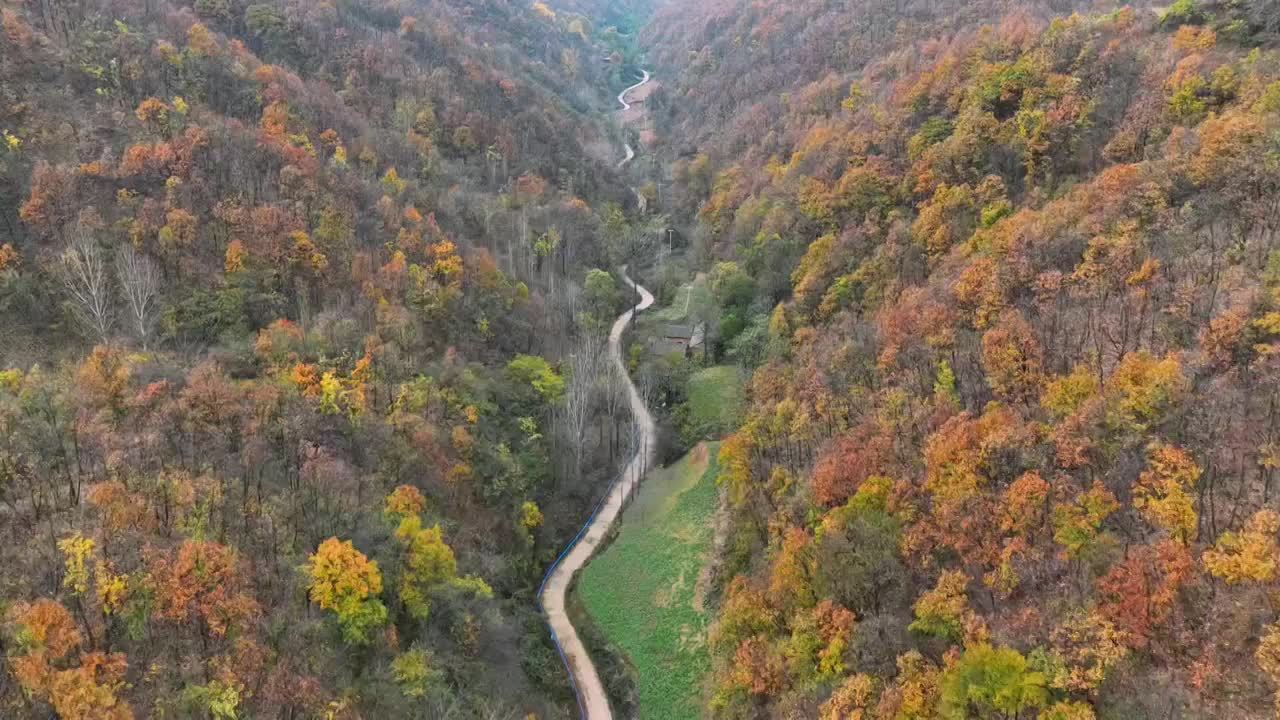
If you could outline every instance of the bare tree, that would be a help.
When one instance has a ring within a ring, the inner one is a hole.
[[[83,212],[73,227],[71,242],[61,257],[63,283],[71,301],[72,308],[80,321],[103,342],[108,338],[113,323],[112,290],[112,280],[103,249],[95,238],[94,229],[100,222],[93,211]]]
[[[137,251],[131,244],[124,244],[116,254],[116,272],[127,307],[129,324],[143,348],[147,349],[149,336],[154,325],[160,281],[160,275],[154,262],[146,255]]]
[[[570,352],[569,345],[577,310],[579,290],[570,283],[562,283],[551,292],[548,301],[548,311],[545,316],[545,332],[542,342],[554,355],[562,356]]]
[[[639,417],[633,415],[630,422],[629,452],[634,452],[624,469],[623,481],[627,484],[624,488],[624,502],[628,503],[633,499],[641,482],[647,473],[648,454],[646,450],[651,440],[647,433],[647,429],[640,421]],[[626,469],[630,467],[632,462],[636,465],[633,473],[627,473]]]
[[[636,480],[637,484],[651,469],[650,464],[654,457],[657,445],[656,429],[642,422],[640,417],[633,414],[633,422],[636,426],[640,437],[637,447],[637,452],[641,461],[640,473]],[[652,406],[655,394],[655,384],[656,380],[653,373],[644,373],[636,390],[642,405],[647,408]],[[648,424],[652,424],[651,419]]]
[[[622,372],[614,362],[607,363],[602,376],[602,390],[609,435],[610,461],[614,461],[620,445],[618,431],[619,417],[627,403],[625,381]]]
[[[602,337],[593,333],[585,333],[577,350],[568,357],[569,372],[566,385],[564,404],[561,414],[564,430],[573,452],[575,479],[581,479],[584,450],[584,437],[600,388],[600,377],[607,364]]]

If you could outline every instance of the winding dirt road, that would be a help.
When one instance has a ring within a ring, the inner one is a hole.
[[[640,88],[649,82],[651,78],[650,73],[646,70],[642,70],[643,78],[637,83],[627,88],[620,93],[617,98],[624,111],[632,108],[631,104],[627,102],[626,98],[628,94]],[[625,166],[633,160],[635,156],[635,152],[632,146],[628,143],[624,143],[624,157],[618,164],[619,169]]]
[[[579,698],[583,719],[588,720],[612,720],[608,698],[595,666],[566,612],[566,597],[573,578],[589,561],[622,511],[624,502],[654,462],[656,432],[654,420],[634,384],[630,380],[621,354],[621,337],[636,312],[650,307],[654,300],[651,293],[631,280],[623,270],[622,279],[640,294],[640,303],[617,318],[609,335],[608,352],[615,369],[625,378],[630,408],[640,428],[640,446],[613,487],[574,542],[550,572],[542,588],[540,598],[555,640],[560,648]]]
[[[618,100],[624,110],[631,108],[631,105],[626,101],[626,95],[648,83],[651,77],[647,70],[642,70],[643,76],[639,82],[623,90],[618,96]]]
[[[621,513],[625,501],[653,464],[656,454],[656,427],[652,415],[630,377],[622,357],[621,338],[636,313],[650,307],[655,300],[650,292],[630,279],[624,266],[621,272],[622,280],[639,294],[640,302],[617,318],[609,334],[607,352],[616,372],[625,379],[630,410],[639,428],[640,446],[619,477],[578,535],[549,571],[539,591],[539,598],[555,641],[560,650],[579,700],[583,720],[612,720],[608,697],[595,666],[566,611],[566,598],[574,576],[587,564]],[[643,80],[620,94],[618,100],[625,107],[629,107],[625,99],[628,92],[648,82],[649,74],[646,70]],[[628,144],[622,166],[635,155]]]

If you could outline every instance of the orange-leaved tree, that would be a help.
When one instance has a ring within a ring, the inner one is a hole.
[[[49,703],[61,720],[132,720],[132,709],[117,696],[124,686],[123,678],[127,663],[124,654],[83,650],[84,637],[77,628],[70,612],[62,604],[50,599],[41,599],[31,603],[18,603],[7,614],[7,630],[13,641],[9,658],[14,675],[25,692],[37,699]]]
[[[234,549],[212,541],[187,539],[173,553],[151,558],[148,575],[155,597],[157,611],[162,617],[183,624],[198,622],[201,634],[221,637],[233,630],[242,628],[259,612],[259,605],[246,588],[245,574]]]

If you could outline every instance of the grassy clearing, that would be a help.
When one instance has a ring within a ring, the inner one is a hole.
[[[681,324],[692,323],[699,309],[709,306],[712,302],[710,285],[705,277],[696,279],[683,285],[675,294],[670,304],[649,314],[654,322],[664,324]]]
[[[688,423],[709,436],[719,436],[733,431],[740,423],[745,398],[742,379],[737,367],[732,365],[719,365],[699,370],[691,376],[688,382]]]
[[[705,637],[709,616],[701,604],[699,577],[711,546],[716,502],[715,472],[716,443],[708,443],[698,446],[673,466],[652,473],[624,517],[616,540],[582,572],[577,587],[585,607],[602,633],[627,656],[637,675],[639,717],[660,720],[700,717],[702,704],[702,678],[710,666]]]

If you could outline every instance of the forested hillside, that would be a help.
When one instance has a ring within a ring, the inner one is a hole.
[[[724,497],[715,523],[709,484],[693,513],[646,518],[617,545],[678,553],[678,572],[637,553],[585,592],[646,656],[601,660],[617,708],[690,707],[707,660],[705,713],[718,718],[1089,720],[1276,717],[1280,705],[1280,227],[1280,4],[1275,0],[1183,0],[1160,6],[1069,0],[667,1],[547,0],[13,0],[0,9],[0,718],[566,718],[579,708],[536,601],[540,581],[637,443],[622,375],[604,355],[604,334],[628,302],[613,270],[625,263],[660,296],[624,342],[626,364],[659,420],[665,457],[724,434],[713,473]],[[621,120],[608,116],[642,67],[655,76]]]
[[[1280,313],[1280,10],[1273,0],[1181,0],[1166,7],[984,2],[866,3],[721,1],[665,4],[642,39],[664,84],[650,102],[674,182],[668,207],[686,222],[717,302],[715,352],[755,369],[747,420],[720,447],[720,475],[732,516],[710,644],[715,668],[707,695],[710,715],[726,718],[1274,718],[1280,673],[1278,458]]]
[[[627,417],[560,364],[619,300],[607,271],[583,288],[588,269],[607,266],[626,228],[630,194],[614,173],[621,146],[601,114],[629,74],[630,45],[611,24],[631,17],[631,3],[475,0],[354,0],[250,3],[237,0],[33,0],[0,7],[0,670],[0,716],[80,718],[563,717],[573,708],[572,693],[532,597],[542,573],[597,497],[598,477],[610,473]],[[598,440],[582,440],[588,425],[602,425]]]

